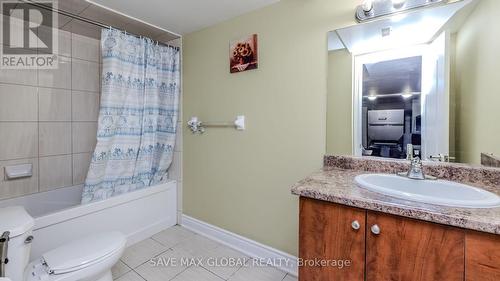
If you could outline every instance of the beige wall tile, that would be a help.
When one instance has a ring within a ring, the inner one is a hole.
[[[0,82],[3,83],[9,83],[27,85],[36,86],[37,84],[37,70],[35,69],[22,70],[8,69],[2,69],[0,72]]]
[[[42,26],[38,28],[39,35],[43,36],[44,33],[54,32],[54,30],[57,34],[58,38],[58,44],[57,49],[53,53],[63,56],[67,57],[71,57],[71,34],[70,32],[58,29],[53,29],[46,26]]]
[[[72,20],[72,21],[63,27],[62,29],[74,33],[93,38],[98,39],[100,39],[101,33],[102,28],[93,24],[90,24],[82,21],[76,20]]]
[[[81,153],[77,154],[73,154],[73,185],[83,184],[85,181],[89,167],[91,161],[92,153]]]
[[[38,156],[38,124],[35,122],[0,122],[0,160],[7,160],[29,158],[33,158]]]
[[[95,92],[99,92],[99,64],[95,62],[91,62],[77,59],[72,59],[72,90],[78,90]]]
[[[72,91],[72,115],[73,121],[97,121],[99,112],[99,93],[80,91]]]
[[[93,152],[96,143],[97,137],[97,122],[73,122],[72,128],[73,140],[73,153],[78,153]]]
[[[66,154],[71,154],[71,128],[71,122],[39,122],[39,156],[46,156]]]
[[[73,33],[72,36],[72,57],[74,58],[86,60],[95,62],[99,62],[100,52],[100,41],[96,39],[88,37]]]
[[[37,121],[37,87],[7,84],[0,84],[0,121]]]
[[[62,187],[71,186],[72,184],[72,155],[64,155],[60,156],[41,157],[39,160],[40,170],[40,192],[46,191]]]
[[[71,121],[71,91],[65,89],[43,88],[39,88],[38,98],[39,98],[38,108],[39,114],[39,121]]]
[[[38,84],[39,86],[44,87],[58,88],[71,89],[71,79],[72,75],[71,70],[71,59],[63,56],[59,56],[58,66],[57,69],[42,69],[38,70],[39,79]]]
[[[16,197],[34,193],[38,192],[38,158],[33,158],[31,159],[25,159],[5,161],[0,161],[0,199],[4,199]],[[33,164],[33,176],[25,178],[13,180],[6,180],[4,175],[5,167],[15,165],[20,165],[23,164]]]

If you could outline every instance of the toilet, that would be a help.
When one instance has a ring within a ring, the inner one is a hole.
[[[111,270],[112,266],[116,264],[123,253],[126,243],[126,239],[124,235],[118,232],[99,233],[71,242],[47,252],[30,263],[30,252],[33,235],[34,220],[23,207],[7,207],[0,210],[0,236],[9,232],[7,255],[8,261],[5,265],[5,277],[13,281],[112,281]]]

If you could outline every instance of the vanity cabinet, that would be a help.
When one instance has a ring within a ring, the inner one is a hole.
[[[496,235],[476,232],[472,231],[467,231],[466,238],[466,281],[496,281],[500,280],[500,235]]]
[[[500,241],[498,235],[490,235],[448,226],[417,220],[301,197],[300,203],[299,250],[299,261],[304,262],[299,268],[299,281],[477,281],[500,280]],[[347,260],[351,260],[350,266],[342,268],[331,266],[324,266],[304,261],[319,260]]]
[[[365,238],[366,212],[360,209],[344,207],[344,206],[308,199],[301,199],[300,203],[299,236],[300,243],[299,256],[303,261],[312,262],[322,260],[326,261],[343,259],[348,259],[352,261],[349,267],[342,268],[327,266],[311,266],[305,265],[299,267],[299,276],[301,281],[340,280],[364,280],[365,266]]]
[[[367,228],[378,228],[378,232],[370,229],[366,234],[366,280],[377,281],[399,280],[404,281],[416,280],[427,281],[456,281],[463,280],[464,272],[464,244],[465,236],[463,231],[455,228],[376,212],[367,211]]]

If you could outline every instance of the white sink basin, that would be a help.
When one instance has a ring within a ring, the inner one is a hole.
[[[359,187],[379,193],[406,200],[426,203],[452,207],[471,208],[489,208],[500,207],[500,197],[492,193],[479,188],[453,182],[441,180],[414,180],[396,175],[376,174],[366,174],[355,177],[355,182]]]

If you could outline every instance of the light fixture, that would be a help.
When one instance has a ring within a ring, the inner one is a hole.
[[[364,0],[361,6],[364,13],[368,15],[373,9],[373,0]]]
[[[413,94],[411,93],[405,93],[400,95],[405,99],[407,99],[413,96]]]
[[[373,101],[377,99],[377,96],[368,96],[368,99],[371,101]]]
[[[405,11],[432,5],[445,5],[449,0],[383,0],[363,0],[360,5],[356,8],[356,19],[360,22],[371,20],[377,18],[401,13]]]
[[[392,0],[393,7],[397,9],[399,9],[403,7],[403,6],[406,2],[406,0]]]

